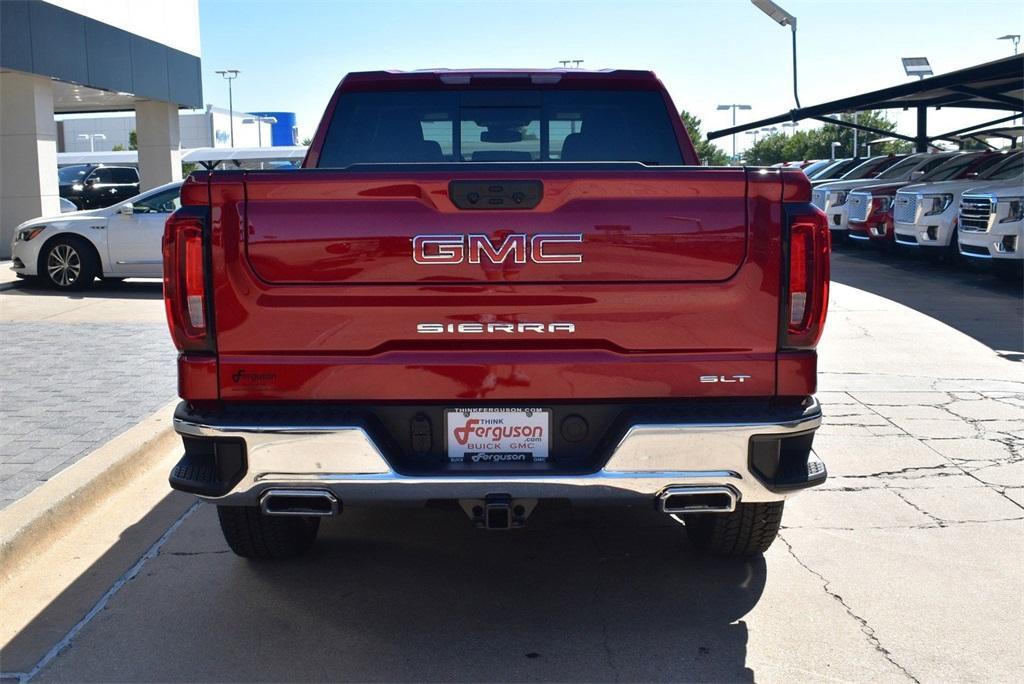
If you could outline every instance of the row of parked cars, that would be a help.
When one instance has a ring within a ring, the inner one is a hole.
[[[1024,152],[1018,149],[1000,151],[942,152],[817,161],[801,164],[812,183],[812,202],[826,213],[834,243],[848,240],[873,243],[892,249],[913,250],[934,261],[960,259],[992,267],[997,274],[1019,278],[1024,262]]]

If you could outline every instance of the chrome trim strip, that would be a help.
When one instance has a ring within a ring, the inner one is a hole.
[[[905,240],[901,240],[898,234],[895,237],[895,243],[906,246],[919,247],[921,246],[920,243],[915,240],[913,242]]]
[[[821,424],[820,404],[814,399],[800,418],[774,422],[636,425],[628,429],[601,471],[580,475],[557,475],[473,472],[432,475],[404,475],[394,471],[366,431],[355,425],[292,426],[286,425],[205,425],[175,417],[173,425],[179,434],[203,437],[231,437],[245,440],[248,472],[229,494],[216,500],[220,502],[255,504],[267,488],[327,489],[344,503],[421,502],[430,499],[484,498],[493,493],[507,494],[515,498],[565,498],[581,500],[652,499],[669,486],[731,487],[743,501],[758,502],[785,500],[788,492],[772,492],[751,474],[748,463],[749,440],[754,435],[795,434],[816,430]]]
[[[120,265],[150,265],[163,264],[162,260],[118,260],[116,263]]]
[[[864,236],[851,232],[847,235],[851,239],[864,241],[868,241],[871,239],[867,236]]]

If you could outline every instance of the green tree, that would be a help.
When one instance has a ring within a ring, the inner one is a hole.
[[[112,146],[111,151],[125,151],[125,147],[121,144],[116,144]]]
[[[306,147],[310,146],[312,142],[312,138],[310,137],[306,137],[301,141],[301,145]]]
[[[855,156],[853,150],[854,129],[827,122],[818,127],[789,134],[780,132],[770,134],[760,139],[743,153],[744,160],[746,164],[767,165],[787,161],[830,158],[832,141],[841,143],[836,150],[836,157]],[[860,112],[856,119],[858,123],[889,132],[895,131],[896,124],[881,111]],[[888,143],[871,145],[871,155],[904,153],[912,150],[912,145],[904,140]],[[864,131],[858,131],[858,156],[867,156],[867,142],[884,136]],[[854,122],[854,114],[843,114],[838,117],[844,121]]]
[[[137,132],[134,129],[129,132],[129,150],[137,150],[138,148]]]
[[[687,111],[683,110],[680,115],[689,136],[694,145],[699,158],[702,164],[712,166],[721,166],[728,165],[730,161],[728,154],[722,149],[713,143],[705,139],[701,129],[702,120]]]

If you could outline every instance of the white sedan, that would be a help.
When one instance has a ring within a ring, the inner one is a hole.
[[[15,230],[12,246],[13,270],[23,277],[39,277],[54,287],[66,290],[89,288],[96,277],[115,279],[134,277],[162,278],[161,242],[165,221],[180,205],[181,180],[161,186],[109,207],[34,219],[21,224]]]

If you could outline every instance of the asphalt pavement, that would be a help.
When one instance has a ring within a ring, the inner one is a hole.
[[[232,556],[219,534],[214,508],[162,490],[163,473],[154,473],[148,497],[127,492],[94,522],[88,521],[3,588],[6,599],[35,591],[38,608],[12,610],[1,630],[0,666],[8,677],[46,681],[399,681],[539,680],[544,681],[695,680],[1020,681],[1024,676],[1024,612],[1019,591],[1024,550],[1024,366],[1010,330],[1020,330],[1019,292],[984,275],[938,271],[926,284],[933,296],[915,299],[904,292],[923,287],[920,272],[883,256],[871,285],[864,254],[836,253],[828,328],[820,348],[820,394],[826,418],[814,444],[831,471],[828,483],[788,501],[781,536],[763,558],[725,562],[696,555],[677,524],[646,509],[537,510],[526,530],[491,534],[472,529],[460,510],[352,510],[325,522],[313,553],[293,563],[251,563]],[[117,520],[134,506],[131,525]],[[58,583],[54,567],[71,575]],[[889,298],[872,292],[890,287]]]

